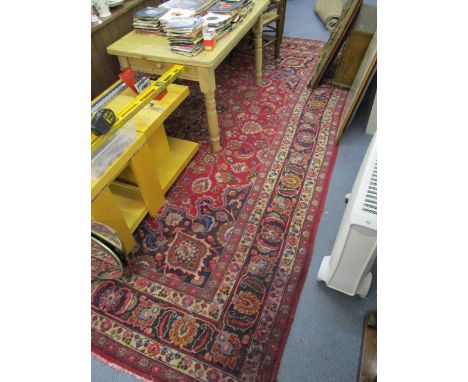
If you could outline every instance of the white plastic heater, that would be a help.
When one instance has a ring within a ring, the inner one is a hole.
[[[323,258],[317,277],[319,281],[324,281],[327,286],[349,295],[357,294],[362,297],[366,297],[372,280],[372,274],[370,270],[376,258],[377,246],[377,133],[375,133],[364,158],[352,189],[351,196],[345,211],[331,255]]]

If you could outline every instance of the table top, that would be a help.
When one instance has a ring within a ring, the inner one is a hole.
[[[186,85],[169,84],[167,88],[167,94],[160,100],[154,100],[150,103],[155,107],[146,106],[135,115],[134,120],[136,131],[151,134],[152,131],[163,123],[189,94],[189,89]],[[104,107],[114,110],[121,110],[135,99],[136,95],[128,86],[126,89]]]
[[[202,67],[216,68],[249,30],[253,27],[258,18],[265,10],[270,0],[256,0],[253,8],[238,27],[218,41],[214,50],[210,51],[205,50],[193,57],[188,57],[172,52],[169,47],[169,43],[167,37],[161,36],[150,36],[136,33],[133,31],[118,40],[107,48],[109,54],[126,57],[130,57],[149,60]]]

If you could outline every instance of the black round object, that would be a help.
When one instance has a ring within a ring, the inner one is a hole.
[[[115,113],[110,109],[103,108],[97,111],[93,117],[91,121],[91,130],[95,135],[99,136],[104,134],[108,132],[114,123],[115,123],[116,119]]]

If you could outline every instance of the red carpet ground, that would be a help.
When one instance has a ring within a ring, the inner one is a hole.
[[[321,42],[288,38],[283,42],[282,59],[274,60],[271,48],[264,51],[263,86],[255,87],[253,55],[242,53],[247,47],[237,49],[217,70],[217,101],[223,150],[215,154],[210,149],[203,99],[195,84],[191,83],[191,95],[165,124],[169,135],[201,142],[200,151],[167,195],[167,203],[156,218],[147,217],[135,233],[138,242],[131,259],[133,276],[116,281],[94,281],[92,287],[92,351],[100,357],[148,380],[165,381],[274,381],[311,257],[312,246],[327,192],[327,187],[337,152],[333,142],[347,91],[324,84],[313,92],[307,88],[307,81],[317,58]]]

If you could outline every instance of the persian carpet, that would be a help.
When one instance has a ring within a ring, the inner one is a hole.
[[[209,142],[203,98],[196,84],[190,82],[191,95],[165,124],[169,135],[201,142],[201,149],[167,194],[167,202],[155,219],[147,216],[135,233],[137,244],[129,259],[133,274],[117,280],[92,281],[92,352],[100,358],[148,380],[165,381],[269,381],[275,380],[304,280],[311,260],[313,240],[317,229],[337,151],[333,143],[347,91],[325,84],[312,91],[306,87],[323,42],[299,39],[284,38],[280,59],[274,61],[272,48],[264,51],[263,86],[255,87],[253,55],[246,54],[247,48],[238,47],[217,70],[217,103],[223,150],[217,154],[212,151]]]

